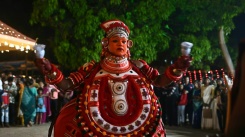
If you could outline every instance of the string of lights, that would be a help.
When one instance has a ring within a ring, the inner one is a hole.
[[[13,28],[9,26],[0,20],[0,51],[1,53],[8,52],[12,50],[16,50],[25,51],[27,54],[29,50],[33,50],[33,46],[36,44],[36,40],[33,39],[24,35]]]

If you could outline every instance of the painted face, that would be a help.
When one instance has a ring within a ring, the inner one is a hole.
[[[123,56],[127,54],[127,41],[128,39],[124,37],[121,37],[116,35],[116,36],[111,37],[109,40],[109,44],[108,48],[110,53],[115,56]]]

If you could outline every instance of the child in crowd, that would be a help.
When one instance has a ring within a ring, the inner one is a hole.
[[[186,90],[184,90],[184,86],[183,84],[179,84],[179,88],[180,96],[178,104],[178,124],[179,126],[183,126],[183,125],[185,121],[185,115],[184,117],[185,113],[185,108],[187,104],[187,95],[188,91]]]
[[[1,127],[5,127],[3,126],[9,127],[9,96],[7,92],[3,91],[2,95],[1,96],[2,100],[1,105],[1,114],[2,112],[1,119]],[[4,89],[8,88],[7,87],[7,82],[5,82],[3,88]]]
[[[37,102],[36,117],[36,124],[41,124],[42,122],[42,114],[46,112],[46,108],[44,104],[44,99],[42,93],[43,93],[43,89],[42,88],[38,88],[37,92],[38,90]]]

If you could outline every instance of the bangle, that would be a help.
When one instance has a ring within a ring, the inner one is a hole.
[[[61,82],[63,79],[63,75],[61,75],[63,74],[59,75],[59,77],[55,79],[50,80],[52,79],[49,79],[46,75],[45,77],[45,81],[50,84],[53,85],[54,85]]]
[[[165,72],[166,78],[167,76],[170,80],[175,81],[177,81],[181,79],[183,74],[182,74],[178,76],[172,74],[171,71],[174,70],[170,68],[172,67],[168,67],[166,71]]]
[[[45,81],[48,83],[53,85],[58,83],[62,81],[64,76],[63,75],[60,70],[58,70],[53,64],[52,67],[52,73],[50,73],[46,75],[45,76]]]

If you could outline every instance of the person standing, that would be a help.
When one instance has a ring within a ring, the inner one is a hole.
[[[201,84],[197,79],[194,83],[193,98],[193,127],[195,128],[199,128],[197,129],[201,128],[202,111],[202,103],[203,103],[201,95]]]
[[[226,122],[226,115],[227,99],[227,89],[224,84],[224,82],[222,78],[218,78],[220,79],[217,79],[217,87],[215,89],[215,95],[217,99],[217,114],[219,126],[222,133],[224,133],[224,130]]]
[[[24,90],[24,86],[25,87],[23,82],[23,78],[19,78],[17,82],[18,92],[18,96],[19,94],[18,98],[18,102],[16,102],[17,104],[17,116],[18,120],[17,120],[20,125],[24,126],[24,120],[23,113],[21,109],[21,103],[23,95]]]
[[[184,86],[183,84],[179,84],[179,94],[178,109],[177,113],[178,115],[178,124],[179,126],[183,126],[185,122],[185,108],[187,104],[188,100],[187,99],[187,92],[188,91],[184,90]]]
[[[167,104],[166,100],[167,96],[167,92],[166,88],[163,88],[154,86],[154,91],[160,103],[162,109],[161,116],[163,123],[165,123],[166,125],[167,121]]]
[[[50,85],[48,83],[44,82],[43,91],[44,104],[46,108],[46,112],[42,113],[42,123],[44,123],[48,122],[49,119],[48,119],[51,115],[51,113],[50,100],[49,93],[51,89],[50,90]]]
[[[57,89],[52,85],[49,85],[52,87],[49,93],[50,102],[51,112],[50,120],[53,121],[56,117],[59,111],[58,106],[58,102],[59,104],[58,99],[58,95],[60,91]]]
[[[15,99],[17,94],[17,87],[15,82],[14,84],[14,78],[12,77],[8,77],[7,82],[8,80],[8,85],[6,89],[6,91],[9,95],[9,102],[10,100],[9,105],[9,123],[11,126],[15,126],[16,122],[16,116],[17,118],[16,109],[15,103],[16,103]]]
[[[4,91],[1,96],[1,127],[9,127],[9,95],[8,93]]]
[[[46,113],[46,108],[44,104],[43,92],[43,88],[39,87],[41,88],[38,88],[37,92],[38,92],[37,100],[36,113],[37,113],[36,116],[36,124],[42,124],[42,115],[45,111]]]
[[[70,74],[68,78],[64,78],[64,76],[60,70],[46,59],[39,56],[43,53],[42,49],[35,55],[38,57],[35,61],[36,65],[45,76],[47,82],[56,86],[63,92],[70,91],[76,91],[73,89],[77,89],[81,91],[77,99],[74,99],[65,106],[62,109],[54,124],[54,137],[69,136],[73,137],[78,136],[152,136],[165,137],[166,133],[165,132],[164,126],[160,117],[161,113],[161,107],[153,90],[152,86],[163,87],[167,86],[172,82],[181,79],[183,74],[190,65],[192,59],[191,56],[184,54],[177,59],[177,61],[166,69],[165,74],[160,75],[157,70],[151,67],[143,60],[130,60],[130,49],[133,45],[133,42],[129,38],[130,31],[126,24],[119,20],[109,20],[104,22],[100,26],[105,32],[105,36],[102,40],[102,50],[100,62],[92,61],[81,66],[79,70]],[[190,48],[183,48],[185,50]]]
[[[24,123],[26,127],[29,127],[33,125],[35,117],[36,117],[36,98],[38,94],[37,93],[37,89],[33,85],[34,82],[32,78],[25,78],[23,82],[24,82],[25,88],[24,86],[24,91],[22,96],[21,105],[21,109],[23,113],[24,119]]]
[[[190,79],[187,75],[185,78],[184,76],[184,89],[187,93],[187,103],[185,109],[185,123],[188,125],[192,125],[193,123],[192,124],[193,116],[193,92],[194,86],[191,82],[190,84]]]
[[[177,117],[178,101],[178,95],[179,91],[177,90],[179,90],[176,82],[173,82],[168,86],[167,87],[166,104],[167,120],[167,124],[170,126],[177,126],[178,124],[177,125],[178,121],[177,119],[178,115]]]
[[[203,102],[202,119],[201,124],[201,128],[204,129],[218,129],[218,122],[216,110],[217,102],[216,98],[214,96],[214,92],[215,88],[214,85],[211,84],[211,81],[209,77],[207,77],[204,82],[204,84],[201,88],[201,95]],[[206,112],[207,112],[209,116],[210,113],[210,117],[208,116],[207,118],[204,114]]]
[[[3,88],[3,82],[1,76],[0,77],[0,106],[3,106],[2,105],[2,94],[4,93]],[[0,119],[2,115],[2,108],[0,107]],[[1,123],[0,122],[1,125],[0,126],[3,124]]]

